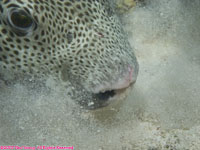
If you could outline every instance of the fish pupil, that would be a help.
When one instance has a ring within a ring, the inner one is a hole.
[[[13,12],[11,16],[11,20],[13,24],[14,25],[19,28],[28,28],[32,26],[33,22],[32,18],[28,16],[25,12],[21,11],[19,12]]]

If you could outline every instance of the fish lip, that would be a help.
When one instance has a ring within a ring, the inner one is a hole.
[[[120,84],[119,82],[116,84],[102,85],[97,88],[94,88],[92,91],[92,93],[96,94],[101,93],[103,93],[107,91],[112,91],[112,90],[116,91],[120,91],[124,89],[126,89],[133,85],[134,83],[135,85],[136,80],[132,79],[128,80],[127,80],[125,84]]]
[[[118,97],[124,93],[129,89],[132,88],[135,83],[135,82],[136,81],[132,82],[126,87],[122,88],[114,89],[115,94],[116,92],[115,96],[114,96],[110,99],[114,98],[112,99],[117,99],[117,97]]]
[[[132,82],[128,85],[123,87],[117,88],[113,88],[101,91],[99,92],[113,91],[118,92],[116,93],[120,93],[131,87],[135,84],[135,81]]]
[[[127,72],[122,75],[121,77],[116,80],[109,83],[104,83],[100,85],[95,87],[92,89],[92,93],[96,94],[99,93],[103,93],[107,91],[116,90],[124,89],[128,87],[132,84],[136,82],[136,79],[134,75],[135,70],[129,65],[127,68]]]

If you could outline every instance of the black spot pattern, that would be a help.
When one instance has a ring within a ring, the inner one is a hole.
[[[21,72],[28,74],[47,75],[51,74],[57,78],[65,78],[66,75],[67,79],[76,85],[80,85],[87,90],[90,91],[96,86],[102,84],[102,82],[108,82],[115,81],[125,71],[126,71],[129,64],[136,67],[137,72],[137,62],[119,21],[118,17],[114,13],[114,11],[106,0],[38,0],[18,0],[14,1],[10,0],[0,0],[0,13],[2,13],[0,20],[0,68],[11,70],[16,73]],[[22,11],[32,18],[35,24],[33,28],[24,29],[19,31],[13,28],[8,18],[11,13],[5,13],[14,11]],[[109,97],[109,94],[104,94],[103,96]],[[63,68],[67,68],[64,72]]]

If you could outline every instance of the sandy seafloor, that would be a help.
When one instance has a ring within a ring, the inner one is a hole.
[[[128,13],[123,18],[125,30],[127,31],[131,45],[135,48],[135,52],[137,56],[140,67],[138,79],[133,90],[125,101],[96,112],[86,111],[82,111],[68,99],[65,90],[54,82],[53,80],[49,79],[48,84],[52,89],[48,90],[43,87],[35,85],[33,87],[20,84],[16,84],[13,86],[4,86],[1,82],[0,89],[0,145],[37,146],[37,145],[56,146],[74,146],[76,150],[200,150],[200,0],[148,0],[146,6],[136,8]]]

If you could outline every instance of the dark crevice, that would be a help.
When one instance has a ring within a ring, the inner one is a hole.
[[[106,101],[110,98],[114,96],[116,95],[114,94],[116,94],[114,90],[110,90],[112,91],[107,91],[100,93],[94,95],[100,100],[105,101]]]

